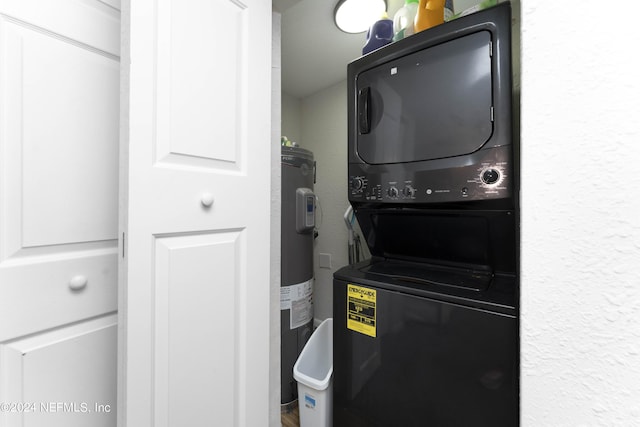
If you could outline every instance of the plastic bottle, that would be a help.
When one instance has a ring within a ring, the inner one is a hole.
[[[446,1],[444,0],[420,0],[414,23],[415,31],[416,33],[443,23],[445,22],[445,13],[448,19],[453,15],[453,8],[451,0]]]
[[[498,0],[485,0],[467,9],[452,16],[451,19],[457,19],[457,18],[471,14],[487,8],[492,7],[498,4]]]
[[[396,12],[393,19],[394,33],[393,41],[397,41],[407,37],[415,33],[414,26],[414,22],[418,7],[419,0],[405,0],[405,5]]]
[[[454,13],[453,0],[447,0],[445,1],[444,10],[444,21],[447,22],[453,18]]]
[[[385,12],[380,20],[376,21],[370,28],[367,33],[367,40],[363,48],[363,55],[391,43],[393,39],[393,22]]]

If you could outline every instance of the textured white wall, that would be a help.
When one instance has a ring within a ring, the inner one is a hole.
[[[638,196],[640,185],[640,76],[635,58],[640,41],[640,2],[602,3],[578,1],[544,1],[522,0],[522,252],[521,398],[523,426],[640,426],[640,200]]]

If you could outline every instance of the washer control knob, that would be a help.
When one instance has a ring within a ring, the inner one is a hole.
[[[354,177],[352,181],[352,188],[354,191],[358,191],[364,188],[364,182],[363,178],[359,177]]]
[[[500,173],[498,170],[490,168],[483,171],[481,178],[484,183],[489,185],[494,184],[498,181],[500,177]]]
[[[387,192],[389,197],[393,198],[397,198],[399,194],[399,190],[397,188],[392,186],[392,187],[389,188]]]
[[[406,197],[413,197],[416,191],[411,185],[407,185],[403,190],[403,195]]]

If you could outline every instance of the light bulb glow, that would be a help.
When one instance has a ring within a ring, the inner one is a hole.
[[[338,28],[347,33],[360,33],[366,31],[373,23],[381,18],[386,9],[386,5],[384,0],[346,0],[337,7],[335,14],[335,21]]]

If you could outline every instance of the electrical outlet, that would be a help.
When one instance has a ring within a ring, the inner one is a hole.
[[[318,256],[318,264],[320,268],[332,269],[331,268],[331,254],[323,253],[319,253]]]

